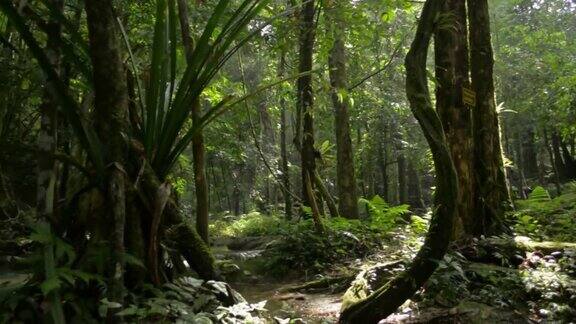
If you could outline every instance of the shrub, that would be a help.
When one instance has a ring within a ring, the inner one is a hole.
[[[290,223],[276,215],[264,215],[258,212],[252,212],[227,220],[218,220],[210,224],[210,230],[213,236],[220,237],[237,237],[260,236],[275,235],[279,234],[282,228],[285,227],[290,226]]]

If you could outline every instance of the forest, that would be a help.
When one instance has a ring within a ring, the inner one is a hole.
[[[576,0],[0,0],[0,323],[319,323],[574,323],[576,319]]]

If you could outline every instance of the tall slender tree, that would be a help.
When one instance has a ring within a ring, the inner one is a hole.
[[[344,1],[330,1],[326,11],[328,21],[333,41],[329,56],[329,73],[330,77],[332,102],[334,109],[335,120],[334,124],[336,136],[337,183],[338,199],[338,209],[341,216],[354,219],[359,217],[358,212],[356,183],[353,151],[350,133],[350,122],[349,117],[350,101],[347,83],[345,37],[346,26],[343,15],[344,6]]]
[[[308,73],[299,77],[297,83],[297,132],[295,139],[295,143],[300,152],[301,157],[302,189],[303,203],[307,206],[311,207],[314,220],[318,231],[322,231],[322,227],[319,209],[316,200],[314,188],[315,184],[314,180],[316,169],[316,157],[317,153],[314,144],[314,126],[313,107],[314,97],[312,85],[312,75]],[[299,72],[302,73],[310,72],[313,67],[313,58],[315,38],[315,2],[312,0],[303,0],[300,14],[299,57]]]

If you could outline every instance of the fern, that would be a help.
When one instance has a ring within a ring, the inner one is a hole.
[[[371,218],[371,227],[377,230],[389,231],[395,226],[398,219],[403,216],[409,213],[409,205],[400,205],[391,207],[384,199],[377,195],[375,195],[372,199],[368,200],[363,198],[359,199],[359,203],[365,205]]]
[[[540,186],[536,186],[533,190],[529,195],[528,200],[531,202],[543,202],[550,201],[551,199],[550,195],[546,189]]]

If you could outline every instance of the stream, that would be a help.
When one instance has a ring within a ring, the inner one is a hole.
[[[226,260],[238,266],[241,274],[228,279],[228,283],[244,297],[248,302],[253,304],[265,302],[265,307],[274,318],[280,323],[287,319],[301,319],[305,322],[313,324],[328,323],[336,323],[340,312],[342,294],[286,292],[286,288],[304,283],[312,279],[303,277],[276,279],[256,273],[256,265],[261,259],[262,249],[230,249],[224,245],[219,245],[212,248],[214,254],[217,260]]]

